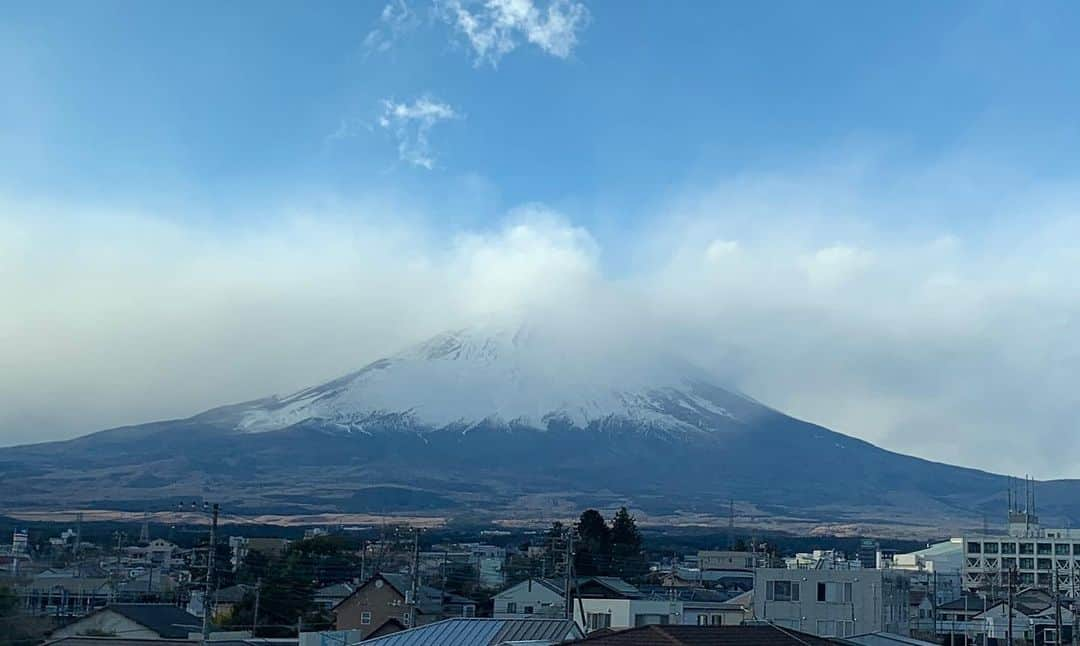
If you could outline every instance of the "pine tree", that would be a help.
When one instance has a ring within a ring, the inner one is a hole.
[[[614,517],[610,531],[611,549],[611,565],[609,573],[624,578],[632,578],[640,576],[645,572],[646,566],[643,551],[643,540],[637,527],[635,518],[631,515],[625,507],[621,507]]]
[[[579,542],[575,552],[574,564],[576,573],[583,576],[595,576],[608,574],[611,561],[611,539],[610,530],[605,520],[600,512],[594,509],[589,509],[582,513],[576,526]]]

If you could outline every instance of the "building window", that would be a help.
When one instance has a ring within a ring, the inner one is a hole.
[[[836,603],[850,603],[852,600],[852,583],[832,582],[821,582],[817,584],[817,601],[821,602]]]
[[[1034,543],[1020,543],[1020,554],[1025,555],[1029,555],[1034,554]]]
[[[1042,570],[1050,570],[1053,568],[1052,559],[1046,558],[1039,558],[1037,561],[1037,569]]]
[[[799,583],[790,581],[768,581],[766,588],[766,599],[769,601],[800,601],[799,588]]]
[[[360,621],[361,625],[370,625],[372,617],[370,612],[364,612],[361,613]]]
[[[818,636],[827,637],[833,637],[838,636],[837,631],[837,622],[834,620],[817,620],[816,632]]]
[[[1050,555],[1052,552],[1052,545],[1049,543],[1038,543],[1037,550],[1038,555]]]
[[[467,617],[475,617],[475,606],[471,605],[464,605],[463,608],[462,616]]]
[[[516,602],[507,602],[506,607],[506,613],[511,614],[517,614],[517,606]]]
[[[1016,547],[1016,543],[1001,543],[1001,554],[1016,554],[1017,549]]]
[[[981,543],[977,542],[967,542],[967,553],[978,554],[982,552]]]
[[[709,621],[709,615],[699,614],[697,617],[697,625],[702,626],[708,625]]]
[[[411,626],[411,615],[408,611],[402,614],[402,622],[404,626]]]
[[[1006,570],[1011,570],[1017,568],[1017,559],[1013,557],[1003,557],[1002,560],[1002,568]]]
[[[1030,570],[1034,569],[1034,558],[1019,558],[1020,569],[1026,570]]]
[[[586,623],[588,632],[601,629],[609,628],[611,624],[611,615],[608,613],[588,613]]]
[[[533,614],[534,612],[534,606],[530,605],[525,605],[523,611],[524,609],[524,614]]]
[[[1059,543],[1055,545],[1055,555],[1060,556],[1066,556],[1070,555],[1070,545],[1066,543]]]
[[[710,624],[716,626],[723,625],[723,615],[718,614],[710,615]]]
[[[999,551],[999,543],[988,542],[983,544],[984,554],[997,554]]]

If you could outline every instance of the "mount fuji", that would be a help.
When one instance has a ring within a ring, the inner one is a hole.
[[[169,509],[178,501],[201,497],[221,501],[235,511],[293,514],[344,512],[527,520],[571,515],[585,506],[626,505],[666,522],[722,523],[731,499],[741,515],[792,527],[827,525],[929,528],[970,524],[1005,507],[1006,477],[901,455],[786,415],[718,383],[710,374],[684,361],[640,352],[633,348],[527,328],[473,328],[443,334],[342,377],[289,394],[220,407],[188,418],[116,428],[70,440],[0,449],[0,509],[76,507],[122,510]],[[1053,481],[1040,485],[1044,516],[1080,521],[1080,481]]]

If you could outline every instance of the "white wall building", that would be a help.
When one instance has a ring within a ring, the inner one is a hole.
[[[564,618],[566,614],[564,593],[561,582],[541,579],[527,579],[495,595],[493,599],[493,615],[495,619],[542,618]]]
[[[904,574],[875,569],[822,569],[818,570],[768,568],[755,571],[754,618],[771,622],[781,626],[823,636],[845,637],[859,634],[882,631],[904,635],[909,634],[909,580]]]

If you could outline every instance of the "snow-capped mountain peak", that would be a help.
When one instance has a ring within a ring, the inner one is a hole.
[[[344,377],[254,406],[244,413],[236,428],[249,432],[279,430],[300,423],[313,423],[344,432],[371,432],[392,426],[417,430],[434,430],[485,423],[529,427],[542,430],[553,424],[583,428],[626,420],[646,429],[673,432],[699,432],[715,430],[763,407],[711,384],[678,362],[632,356],[625,352],[587,352],[528,327],[498,328],[470,328],[444,333]]]

